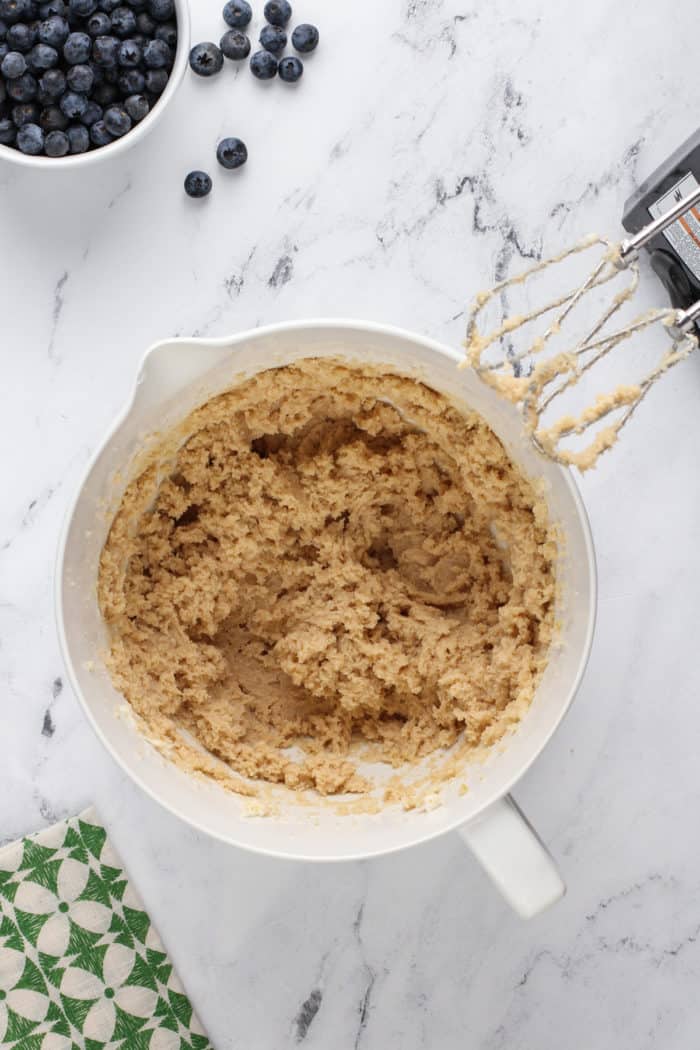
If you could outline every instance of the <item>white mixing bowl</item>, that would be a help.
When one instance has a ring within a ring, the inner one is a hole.
[[[539,456],[523,435],[518,413],[482,384],[470,370],[458,371],[459,352],[425,338],[391,327],[355,321],[315,320],[276,325],[217,340],[170,340],[151,347],[141,365],[132,397],[97,451],[75,498],[60,546],[57,577],[57,612],[59,633],[70,681],[99,737],[120,765],[149,795],[191,825],[226,842],[275,856],[320,861],[366,858],[405,848],[449,831],[459,831],[520,915],[534,915],[562,895],[565,888],[552,859],[507,794],[545,747],[571,703],[586,665],[594,629],[596,585],[594,555],[585,511],[570,473]],[[116,506],[130,477],[130,465],[158,431],[180,421],[197,405],[256,372],[306,356],[330,356],[377,364],[420,377],[435,389],[482,413],[524,472],[545,482],[550,513],[564,534],[559,566],[561,634],[531,707],[505,747],[496,747],[486,763],[467,770],[469,792],[460,796],[457,783],[446,788],[444,804],[429,812],[388,809],[376,815],[341,816],[325,803],[304,807],[292,804],[288,790],[280,786],[280,816],[256,818],[247,815],[244,801],[217,785],[190,777],[165,759],[141,737],[129,718],[118,716],[125,703],[114,688],[100,658],[108,643],[96,598],[98,559]]]

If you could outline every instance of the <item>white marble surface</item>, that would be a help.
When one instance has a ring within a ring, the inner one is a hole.
[[[383,861],[322,868],[257,858],[202,838],[152,804],[122,776],[89,730],[63,678],[52,613],[52,571],[58,530],[71,492],[91,451],[130,388],[139,356],[151,341],[175,333],[224,334],[259,323],[308,315],[353,315],[398,323],[455,344],[461,338],[465,303],[495,272],[509,272],[527,255],[593,229],[616,230],[625,196],[697,125],[697,81],[681,52],[697,30],[697,5],[678,0],[671,19],[649,0],[552,5],[540,0],[359,0],[346,4],[297,0],[299,19],[319,22],[323,42],[298,90],[256,83],[243,71],[209,83],[186,80],[170,112],[145,144],[110,167],[47,180],[4,165],[0,169],[2,435],[0,530],[0,842],[95,801],[157,921],[218,1050],[468,1048],[686,1050],[697,1038],[700,961],[700,871],[696,809],[700,788],[700,665],[698,661],[700,362],[693,359],[666,379],[634,421],[622,446],[582,483],[598,549],[601,585],[599,627],[584,686],[565,724],[516,794],[561,863],[570,891],[561,905],[528,925],[511,915],[461,844],[452,838]],[[211,162],[215,141],[224,132],[243,136],[251,153],[246,171],[218,179],[211,199],[200,206],[183,198],[180,181],[188,168]],[[217,37],[219,0],[195,0],[194,37]],[[659,290],[649,279],[642,297],[651,305]]]

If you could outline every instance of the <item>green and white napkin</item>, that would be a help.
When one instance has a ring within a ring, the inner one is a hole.
[[[89,811],[0,849],[0,1047],[16,1050],[213,1050],[168,957],[94,810]]]

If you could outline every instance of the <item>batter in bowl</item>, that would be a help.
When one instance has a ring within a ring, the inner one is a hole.
[[[480,415],[466,413],[415,379],[325,359],[306,359],[292,366],[265,371],[196,409],[182,427],[179,446],[165,440],[161,455],[127,488],[102,554],[98,598],[111,635],[109,672],[151,735],[179,739],[182,730],[241,777],[329,794],[368,792],[373,786],[356,772],[360,754],[396,767],[461,741],[475,747],[493,744],[526,712],[545,666],[553,630],[556,546],[544,503]],[[196,752],[187,747],[173,753],[186,765]]]

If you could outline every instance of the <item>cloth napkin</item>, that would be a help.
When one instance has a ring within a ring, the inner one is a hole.
[[[0,1047],[16,1050],[213,1050],[170,961],[94,810],[90,810],[0,849]]]

